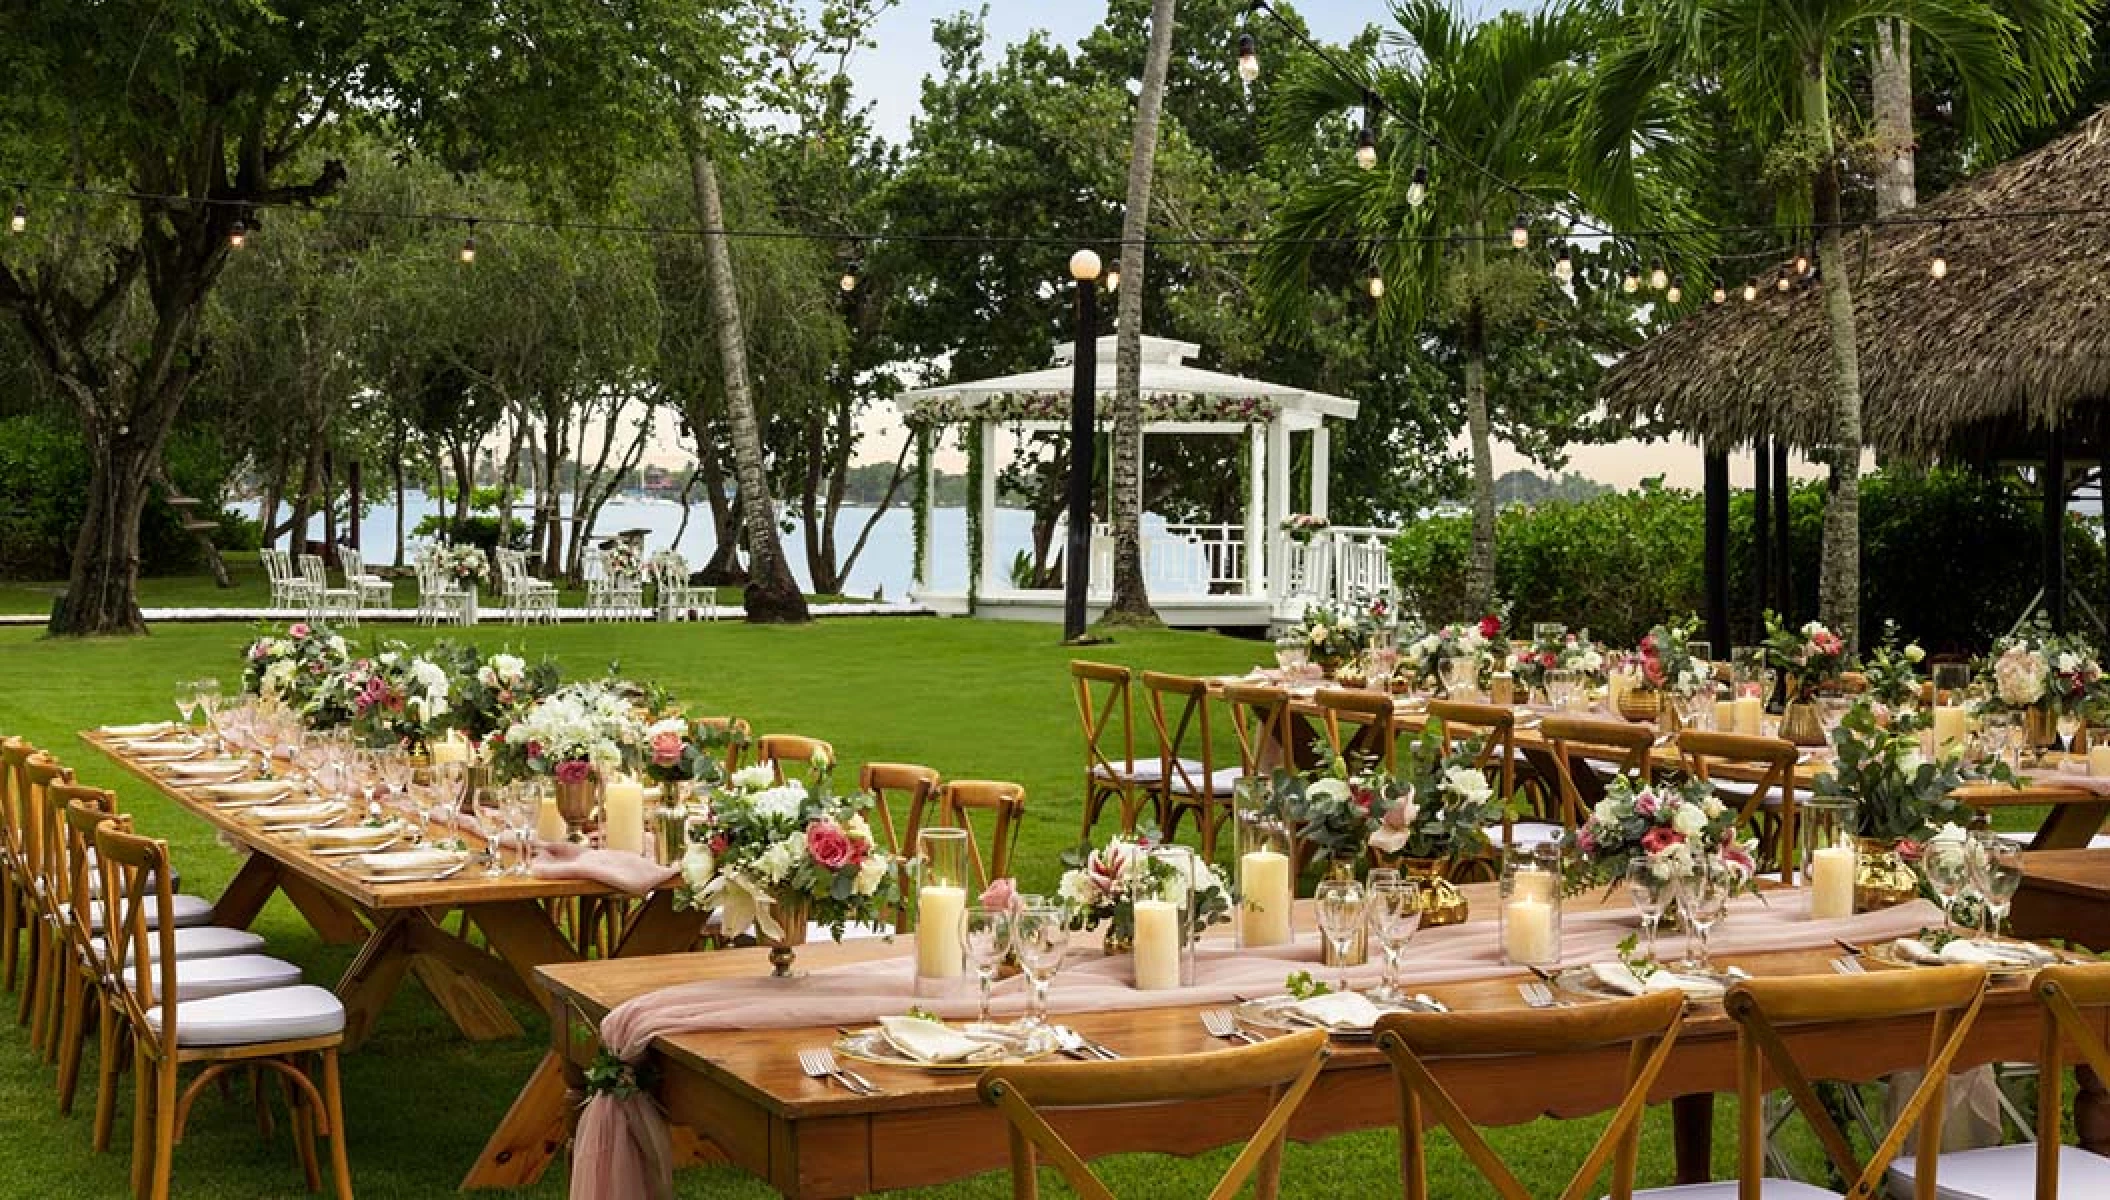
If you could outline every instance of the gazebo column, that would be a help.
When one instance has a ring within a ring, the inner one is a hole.
[[[1330,431],[1322,419],[1312,433],[1310,475],[1310,512],[1321,519],[1329,517],[1330,485]]]
[[[913,566],[913,591],[920,591],[929,589],[932,576],[933,554],[930,532],[935,487],[934,446],[938,431],[932,426],[918,425],[911,428],[916,445],[916,468],[919,474],[918,511],[915,516],[925,534],[916,548],[916,560]]]
[[[1728,606],[1728,586],[1729,466],[1727,454],[1709,446],[1704,452],[1703,468],[1704,488],[1704,587],[1705,619],[1708,639],[1719,656],[1731,646]]]
[[[1267,434],[1264,426],[1253,424],[1247,426],[1247,491],[1244,509],[1244,594],[1250,598],[1264,594],[1269,571],[1265,558],[1266,534],[1265,513],[1267,501],[1265,466],[1267,451]]]
[[[2066,561],[2064,540],[2066,463],[2063,433],[2055,424],[2048,432],[2041,478],[2043,497],[2043,525],[2042,544],[2044,608],[2055,632],[2065,633],[2067,626],[2066,579]]]
[[[996,466],[997,422],[990,420],[975,421],[982,464],[979,493],[973,500],[980,508],[980,593],[986,595],[995,590],[999,569],[997,563],[997,477],[999,473]]]
[[[1268,423],[1266,461],[1267,483],[1266,534],[1270,548],[1268,571],[1271,594],[1279,597],[1285,595],[1288,578],[1287,564],[1279,559],[1287,555],[1275,553],[1285,544],[1279,530],[1289,514],[1290,498],[1290,437],[1287,422],[1278,414]]]

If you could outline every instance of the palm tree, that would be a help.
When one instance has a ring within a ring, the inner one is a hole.
[[[1529,17],[1511,11],[1477,26],[1461,10],[1435,0],[1396,0],[1385,44],[1394,53],[1361,65],[1364,80],[1348,79],[1324,64],[1303,63],[1278,87],[1266,134],[1279,151],[1297,151],[1346,110],[1365,106],[1365,84],[1392,122],[1363,117],[1379,152],[1376,166],[1362,170],[1345,151],[1294,191],[1278,211],[1258,264],[1258,287],[1278,326],[1290,331],[1301,321],[1319,264],[1340,257],[1326,239],[1367,238],[1374,247],[1370,267],[1383,279],[1379,328],[1401,339],[1432,323],[1458,341],[1475,484],[1468,603],[1485,613],[1495,600],[1495,505],[1487,370],[1490,342],[1538,290],[1553,286],[1541,260],[1488,247],[1489,237],[1503,247],[1513,224],[1578,206],[1569,135],[1588,98],[1585,63],[1601,27],[1592,10],[1562,2]],[[1587,206],[1606,216],[1630,210],[1650,184],[1632,178]],[[1426,144],[1415,127],[1441,140],[1441,150]]]
[[[1852,642],[1859,632],[1858,470],[1861,451],[1861,402],[1853,284],[1844,250],[1837,104],[1845,112],[1842,58],[1871,44],[1886,22],[1909,32],[1919,51],[1946,60],[1958,82],[1966,134],[1995,146],[2034,123],[2057,115],[2068,99],[2088,44],[2087,0],[1641,0],[1629,8],[1623,34],[1603,63],[1592,95],[1592,117],[1584,122],[1584,161],[1616,164],[1625,156],[1627,134],[1650,99],[1669,89],[1716,88],[1744,131],[1802,179],[1793,215],[1809,215],[1819,233],[1817,263],[1831,340],[1829,437],[1819,456],[1829,466],[1820,577],[1820,618]]]

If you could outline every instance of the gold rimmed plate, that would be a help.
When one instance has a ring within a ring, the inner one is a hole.
[[[991,1047],[987,1056],[959,1062],[934,1063],[920,1060],[901,1052],[886,1036],[882,1028],[875,1026],[846,1033],[833,1044],[835,1054],[864,1064],[944,1073],[978,1072],[999,1064],[1036,1061],[1057,1053],[1060,1048],[1052,1031],[1045,1026],[1035,1029],[1013,1024],[987,1027],[955,1027],[953,1031]]]
[[[1275,1032],[1298,1032],[1322,1028],[1334,1038],[1346,1041],[1369,1041],[1374,1035],[1374,1026],[1330,1026],[1299,1011],[1299,998],[1284,994],[1242,1001],[1233,1010],[1235,1018],[1243,1025]],[[1422,1013],[1442,1011],[1418,999],[1406,998],[1391,1002],[1371,999],[1380,1016],[1394,1012]]]
[[[1596,1000],[1620,1000],[1633,998],[1637,993],[1624,990],[1606,982],[1587,965],[1566,968],[1555,974],[1552,982],[1559,991],[1573,996]],[[1703,990],[1684,990],[1688,1001],[1696,1003],[1720,1003],[1728,988],[1748,976],[1728,970],[1709,970],[1705,971],[1676,971],[1677,976],[1715,983],[1721,990],[1710,993]]]
[[[2067,962],[2081,961],[2052,948],[2008,937],[1986,938],[1962,939],[1993,953],[2014,956],[2012,960],[1965,964],[1984,966],[1990,975],[2009,977],[2031,974],[2042,967]],[[1861,956],[1868,962],[1895,969],[1911,969],[1954,964],[1946,960],[1939,962],[1921,961],[1909,955],[1892,939],[1866,945]],[[2026,951],[2012,948],[2027,947]]]

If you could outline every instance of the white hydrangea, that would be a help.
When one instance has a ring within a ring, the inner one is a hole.
[[[852,886],[858,895],[869,896],[874,894],[893,868],[893,863],[886,855],[872,854],[860,864]]]
[[[1352,790],[1346,781],[1331,777],[1324,777],[1311,783],[1306,792],[1312,800],[1329,799],[1335,802],[1345,802],[1351,798]]]
[[[1074,869],[1065,872],[1059,881],[1057,890],[1059,898],[1072,907],[1081,908],[1092,904],[1097,898],[1096,888],[1084,871]]]
[[[733,772],[730,779],[731,786],[740,791],[751,792],[761,791],[772,787],[775,782],[774,768],[766,764],[758,764],[742,768]]]
[[[1446,770],[1445,788],[1469,804],[1479,804],[1492,795],[1493,789],[1482,772],[1478,768],[1467,766],[1457,766]]]
[[[781,786],[766,789],[755,794],[750,801],[757,816],[765,820],[793,821],[798,818],[806,797],[806,790],[802,784],[794,781]]]
[[[806,833],[799,831],[774,844],[757,857],[753,869],[771,884],[776,885],[786,882],[794,870],[806,857]]]

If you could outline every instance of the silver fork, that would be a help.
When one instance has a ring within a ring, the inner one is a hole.
[[[1223,1009],[1207,1009],[1200,1013],[1201,1021],[1207,1033],[1212,1037],[1247,1044],[1259,1044],[1264,1040],[1241,1027],[1231,1011]]]
[[[797,1055],[802,1070],[808,1077],[816,1079],[832,1079],[854,1094],[863,1095],[876,1094],[876,1089],[867,1090],[870,1086],[861,1087],[839,1068],[831,1050],[824,1048],[801,1049]]]
[[[1831,968],[1840,975],[1858,975],[1865,974],[1865,968],[1859,959],[1851,957],[1841,957],[1830,960]]]
[[[1539,982],[1527,982],[1518,985],[1519,994],[1526,1004],[1533,1009],[1542,1009],[1566,1006],[1564,1002],[1556,998],[1552,991],[1546,984]]]

